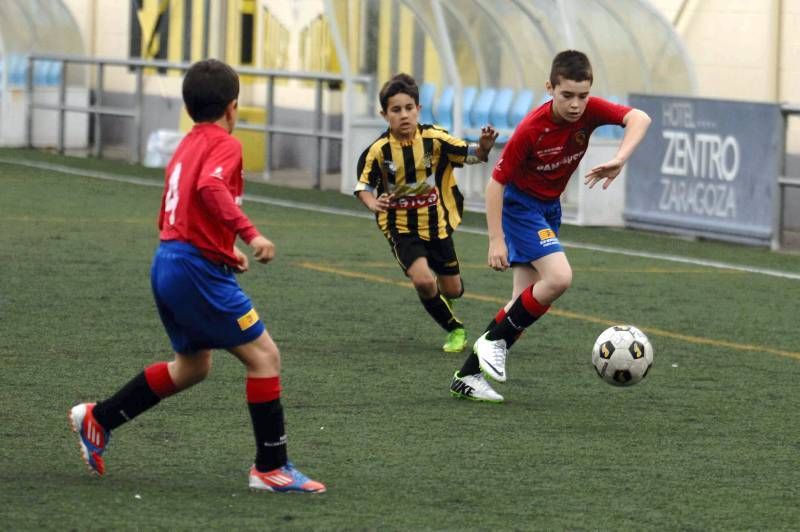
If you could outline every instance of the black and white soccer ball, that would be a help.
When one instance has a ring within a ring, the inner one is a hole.
[[[639,329],[630,325],[616,325],[607,329],[600,334],[595,343],[592,352],[592,363],[598,375],[607,383],[619,386],[629,386],[640,382],[648,373],[653,364],[653,348],[647,336]]]

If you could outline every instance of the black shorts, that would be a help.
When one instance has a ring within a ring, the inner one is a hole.
[[[415,235],[401,234],[387,237],[394,256],[405,272],[411,266],[414,261],[421,257],[426,257],[430,267],[437,275],[459,275],[460,271],[458,258],[456,254],[452,237],[439,240],[426,241]]]

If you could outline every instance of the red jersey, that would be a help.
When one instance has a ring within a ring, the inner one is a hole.
[[[240,208],[244,186],[242,171],[242,150],[240,142],[218,125],[211,123],[200,123],[195,125],[181,142],[166,169],[166,177],[158,223],[161,241],[176,240],[186,242],[196,246],[210,261],[235,266],[239,263],[232,251],[237,234],[248,244],[259,233]]]
[[[510,183],[524,192],[540,199],[549,200],[559,198],[587,149],[589,137],[595,128],[607,124],[622,125],[623,118],[632,108],[590,96],[585,111],[579,120],[573,123],[555,123],[552,118],[552,100],[531,111],[518,125],[505,147],[492,173],[493,179],[504,185]]]

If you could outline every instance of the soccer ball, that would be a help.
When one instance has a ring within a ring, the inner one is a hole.
[[[630,325],[616,325],[607,329],[600,334],[595,343],[592,352],[592,363],[598,375],[607,383],[619,386],[628,386],[638,383],[646,376],[653,364],[653,348],[647,336],[639,329]]]

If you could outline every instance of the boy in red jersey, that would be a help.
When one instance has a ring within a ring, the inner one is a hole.
[[[227,64],[212,59],[192,64],[184,79],[182,88],[184,104],[195,125],[181,143],[166,170],[166,180],[159,218],[160,242],[151,267],[151,283],[158,310],[175,352],[173,361],[156,363],[147,367],[112,396],[104,401],[75,405],[68,414],[73,430],[78,433],[83,457],[93,472],[103,476],[105,469],[103,456],[112,430],[159,403],[162,399],[186,389],[203,380],[211,369],[211,349],[224,348],[239,359],[247,368],[246,395],[257,446],[255,462],[249,473],[249,487],[268,491],[318,493],[325,491],[325,486],[303,475],[287,459],[283,412],[280,401],[280,354],[249,299],[240,288],[233,273],[248,271],[249,258],[234,245],[237,235],[250,246],[257,261],[265,264],[275,256],[275,248],[272,242],[260,234],[240,208],[243,193],[242,150],[240,143],[231,134],[236,122],[239,87],[238,75]]]
[[[497,314],[485,333],[475,342],[472,352],[451,381],[451,393],[459,397],[500,402],[504,398],[490,388],[479,392],[469,385],[470,378],[483,372],[498,382],[507,381],[506,360],[508,350],[526,328],[547,312],[551,304],[569,288],[572,280],[572,270],[558,239],[561,216],[560,196],[585,153],[592,130],[602,125],[615,124],[626,128],[615,158],[592,169],[584,178],[590,188],[600,181],[604,190],[611,184],[646,133],[651,119],[642,111],[589,96],[593,79],[591,65],[586,55],[579,51],[567,50],[555,55],[546,87],[553,99],[529,113],[515,129],[494,169],[486,190],[486,211],[489,239],[488,266],[500,272],[511,266],[513,271],[513,297]]]

